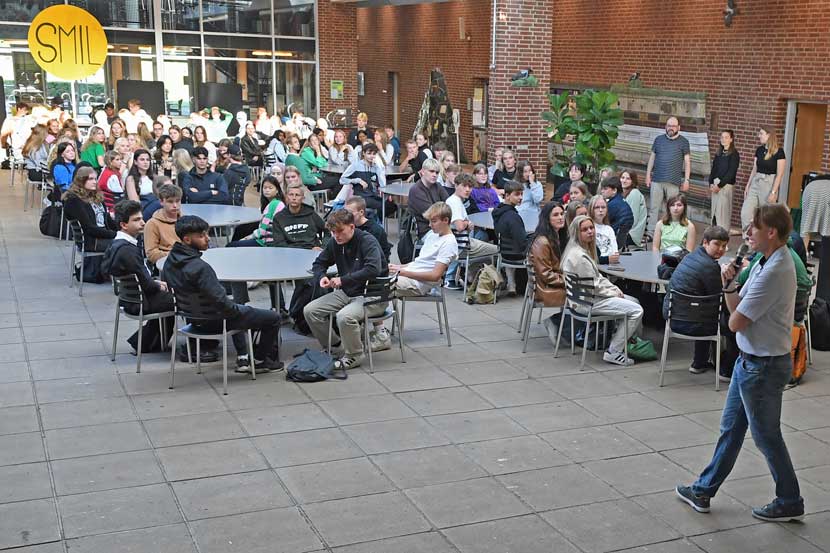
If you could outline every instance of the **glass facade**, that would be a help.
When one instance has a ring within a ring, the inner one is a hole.
[[[166,111],[174,119],[187,117],[195,110],[211,107],[201,104],[199,85],[203,83],[239,83],[242,87],[243,108],[251,116],[259,105],[266,106],[270,113],[287,113],[288,109],[302,109],[306,114],[317,115],[317,44],[314,0],[0,0],[0,73],[3,77],[8,109],[17,101],[47,102],[56,96],[62,96],[67,109],[71,104],[73,84],[43,73],[30,54],[26,42],[29,24],[39,11],[51,5],[66,3],[86,9],[100,21],[105,30],[109,44],[109,56],[97,75],[73,83],[79,119],[90,113],[93,107],[111,100],[122,108],[128,98],[117,99],[117,82],[121,80],[164,81]]]

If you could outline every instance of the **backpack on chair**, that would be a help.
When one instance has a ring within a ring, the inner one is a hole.
[[[411,210],[407,209],[402,215],[399,224],[400,232],[397,247],[398,258],[401,264],[406,264],[411,262],[415,256],[415,241],[412,236],[412,228],[415,224],[415,220]]]
[[[792,348],[791,352],[793,367],[791,379],[788,385],[793,386],[798,385],[807,369],[807,352],[806,329],[803,324],[795,324],[792,329]]]
[[[471,284],[468,286],[465,301],[469,304],[492,304],[496,298],[497,289],[503,280],[501,276],[492,264],[484,264],[476,273]]]

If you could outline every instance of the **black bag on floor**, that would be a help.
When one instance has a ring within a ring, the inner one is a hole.
[[[402,214],[399,224],[400,231],[397,246],[397,251],[400,264],[410,263],[414,259],[415,253],[415,243],[410,230],[414,223],[414,219],[411,211],[407,209]]]
[[[302,285],[295,287],[289,307],[289,315],[294,322],[295,330],[299,333],[307,336],[311,334],[310,329],[304,317],[304,308],[307,304],[329,292],[329,290],[321,288],[319,282],[315,282],[313,278],[305,281]]]
[[[100,284],[109,279],[109,276],[105,274],[102,268],[102,256],[95,256],[84,259],[83,268],[83,282],[88,283]],[[76,281],[80,281],[80,265],[76,265],[74,269],[74,273]]]
[[[298,354],[286,369],[286,380],[297,382],[317,382],[329,379],[334,379],[343,380],[347,379],[347,374],[345,370],[336,371],[334,358],[325,352],[309,349],[305,349],[302,353]]]
[[[59,204],[54,204],[44,208],[42,211],[39,223],[39,227],[40,231],[43,235],[55,238],[61,238],[60,233],[61,235],[62,206]],[[67,229],[64,229],[64,234],[67,234]]]
[[[822,297],[816,297],[810,307],[810,332],[812,348],[821,351],[830,351],[830,306]]]

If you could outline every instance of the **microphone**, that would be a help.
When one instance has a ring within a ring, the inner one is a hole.
[[[728,288],[731,283],[737,276],[741,269],[742,264],[744,259],[749,252],[749,248],[747,244],[743,243],[740,247],[732,264],[736,271],[735,276],[728,281],[724,287],[724,288]]]

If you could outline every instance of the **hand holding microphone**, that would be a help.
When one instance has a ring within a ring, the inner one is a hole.
[[[722,272],[722,276],[724,283],[724,288],[728,288],[729,286],[739,273],[741,271],[744,259],[749,252],[749,248],[746,244],[742,244],[739,249],[733,262],[725,266]]]

